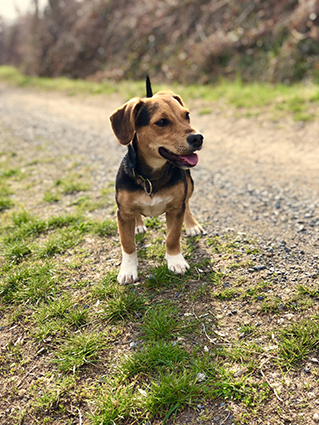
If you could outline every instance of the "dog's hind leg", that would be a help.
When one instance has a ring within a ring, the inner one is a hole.
[[[147,230],[146,226],[145,226],[141,215],[139,213],[137,217],[136,216],[135,230],[135,234],[145,233]]]
[[[199,235],[204,233],[204,230],[200,224],[196,221],[191,212],[188,201],[186,202],[185,217],[186,218],[184,218],[187,236],[192,237]]]

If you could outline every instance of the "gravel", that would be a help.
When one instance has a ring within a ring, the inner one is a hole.
[[[319,224],[319,187],[318,183],[319,167],[319,122],[300,125],[287,120],[275,123],[269,120],[237,118],[216,112],[209,115],[199,115],[200,105],[192,113],[192,122],[205,136],[203,151],[199,153],[200,163],[192,172],[195,183],[195,191],[191,201],[191,207],[195,215],[203,224],[209,234],[222,234],[234,230],[243,240],[246,236],[253,236],[261,253],[252,257],[256,265],[245,270],[250,274],[266,273],[266,281],[271,279],[283,286],[292,282],[313,282],[319,274],[318,256]],[[118,166],[126,150],[116,142],[109,125],[108,116],[124,101],[117,97],[69,97],[54,93],[39,93],[29,90],[0,86],[0,125],[11,131],[13,135],[23,140],[24,145],[38,147],[45,143],[51,155],[78,161],[89,167],[95,191],[105,187],[106,182],[114,181]],[[1,148],[5,150],[5,139]]]

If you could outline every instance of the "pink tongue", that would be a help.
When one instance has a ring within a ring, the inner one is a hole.
[[[180,156],[180,158],[181,158],[190,165],[195,166],[198,162],[198,155],[194,153],[189,155],[184,156]]]

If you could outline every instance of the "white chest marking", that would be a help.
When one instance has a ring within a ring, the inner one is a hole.
[[[135,201],[135,203],[139,208],[140,213],[145,216],[153,216],[151,217],[157,216],[163,214],[166,210],[167,205],[173,200],[173,196],[164,197],[156,196],[152,197],[146,196],[141,197]]]

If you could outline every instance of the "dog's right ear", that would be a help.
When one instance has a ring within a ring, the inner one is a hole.
[[[135,130],[135,123],[137,114],[140,108],[143,104],[142,98],[133,98],[122,106],[114,111],[110,118],[112,128],[114,133],[120,144],[124,145],[128,145],[132,140],[134,136]]]

